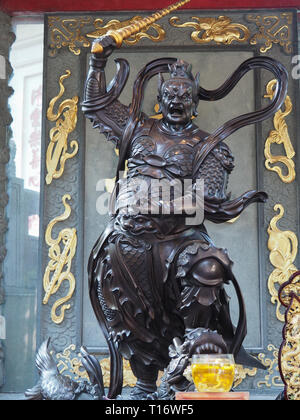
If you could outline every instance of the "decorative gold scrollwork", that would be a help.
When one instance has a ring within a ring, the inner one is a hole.
[[[255,45],[259,44],[261,40],[265,41],[264,45],[260,47],[260,52],[265,53],[273,47],[273,44],[278,44],[283,47],[284,51],[289,54],[292,52],[291,27],[293,17],[292,13],[285,12],[287,13],[281,13],[280,16],[272,15],[267,16],[255,15],[248,15],[246,19],[250,22],[255,22],[259,32],[255,34],[250,40],[250,45]]]
[[[57,179],[63,174],[66,160],[70,159],[76,155],[78,151],[78,142],[74,140],[70,142],[70,146],[73,150],[69,153],[67,152],[68,148],[68,135],[76,128],[77,120],[77,110],[78,96],[74,96],[73,98],[62,101],[58,108],[58,113],[53,113],[55,102],[60,99],[65,91],[63,81],[71,75],[70,70],[66,70],[66,73],[60,77],[59,82],[60,89],[59,94],[50,101],[47,113],[48,120],[53,122],[56,121],[56,126],[50,130],[50,140],[46,155],[46,164],[47,170],[46,181],[48,185],[52,182],[53,178]]]
[[[70,372],[74,375],[75,380],[80,378],[89,379],[86,371],[83,367],[82,363],[79,357],[72,357],[72,352],[76,351],[76,345],[72,344],[65,348],[62,353],[57,353],[56,358],[58,361],[57,367],[60,373],[67,377],[71,377]]]
[[[257,387],[260,388],[265,387],[269,388],[274,387],[278,387],[282,388],[282,383],[281,378],[279,373],[278,360],[278,356],[279,352],[278,348],[272,344],[267,345],[267,351],[272,352],[272,356],[268,356],[268,355],[264,353],[259,353],[258,358],[262,364],[266,366],[267,370],[267,374],[265,375],[264,379],[257,382]]]
[[[277,305],[276,310],[276,315],[279,321],[284,322],[284,315],[281,311],[281,303],[278,294],[278,290],[276,284],[280,286],[287,281],[293,273],[297,271],[297,267],[293,264],[296,258],[298,250],[298,242],[296,234],[290,231],[281,231],[277,226],[277,222],[284,216],[284,209],[281,204],[274,205],[275,212],[279,210],[279,214],[273,217],[267,230],[269,235],[268,246],[270,253],[269,257],[270,261],[275,268],[268,278],[268,288],[271,295],[271,302]]]
[[[77,242],[77,234],[75,228],[66,228],[61,230],[56,238],[52,238],[52,230],[55,224],[61,221],[67,220],[71,213],[71,207],[66,201],[71,199],[70,195],[67,194],[63,196],[62,200],[65,210],[63,214],[53,219],[49,224],[45,233],[45,240],[49,247],[48,255],[50,259],[44,273],[43,284],[45,294],[43,300],[43,304],[47,304],[51,296],[57,293],[64,281],[68,281],[69,290],[66,296],[57,300],[53,305],[51,311],[51,318],[54,323],[59,324],[64,320],[65,311],[70,308],[70,304],[66,304],[64,303],[70,300],[74,292],[76,284],[74,276],[71,272],[71,268],[72,260],[76,252]],[[56,310],[61,306],[59,315]],[[63,245],[63,249],[61,250],[61,244]]]
[[[73,343],[61,352],[55,355],[56,359],[59,361],[57,365],[59,372],[65,376],[81,382],[84,380],[89,380],[88,374],[84,368],[79,353],[78,355],[74,354],[76,347]],[[136,378],[133,374],[128,360],[123,359],[123,387],[129,386],[130,387],[134,387],[136,383]],[[101,367],[103,378],[104,386],[109,388],[110,382],[110,358],[105,358],[99,361]]]
[[[235,375],[234,379],[233,388],[237,388],[243,381],[248,376],[252,377],[256,376],[257,372],[257,368],[249,368],[245,367],[242,365],[236,364],[235,367]]]
[[[56,16],[50,16],[48,19],[49,24],[49,28],[51,28],[50,39],[50,56],[55,56],[57,50],[63,47],[68,47],[70,52],[76,55],[80,55],[81,51],[80,47],[90,47],[90,42],[86,38],[81,32],[84,26],[90,23],[91,19],[90,17],[81,18],[74,18],[62,19]]]
[[[179,24],[180,19],[177,17],[172,17],[169,21],[172,26],[181,28],[190,27],[196,29],[191,34],[191,38],[195,43],[206,44],[211,42],[215,42],[218,44],[223,44],[228,45],[235,41],[240,43],[245,42],[250,38],[250,31],[245,25],[237,23],[233,23],[231,18],[224,16],[219,16],[218,18],[200,17],[193,16],[194,21]]]
[[[114,31],[125,27],[135,23],[143,19],[141,16],[136,16],[132,18],[124,21],[120,21],[116,19],[109,21],[106,25],[102,26],[103,20],[99,18],[94,21],[94,26],[96,30],[92,32],[85,35],[90,38],[98,38],[104,35],[109,31],[112,30]],[[154,42],[159,42],[165,39],[165,32],[163,28],[158,24],[152,23],[142,30],[128,39],[123,41],[128,45],[133,45],[139,42],[143,38],[149,39]],[[153,34],[147,32],[152,29],[155,33]]]
[[[268,170],[275,171],[283,182],[290,183],[294,181],[296,176],[295,169],[295,164],[293,160],[295,153],[294,149],[292,145],[288,131],[288,127],[286,123],[285,118],[292,112],[292,103],[290,97],[287,95],[284,103],[285,109],[277,111],[273,119],[274,126],[274,130],[271,130],[265,144],[264,154],[266,159],[265,165]],[[267,94],[263,97],[272,99],[274,95],[277,81],[274,79],[267,84],[266,90]],[[285,156],[281,155],[274,156],[271,151],[271,145],[275,143],[283,145],[285,152]],[[283,175],[282,169],[279,165],[271,166],[280,162],[285,165],[287,169],[287,174]]]

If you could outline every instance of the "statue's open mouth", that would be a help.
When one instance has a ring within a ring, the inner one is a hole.
[[[169,108],[169,112],[171,116],[176,117],[180,117],[182,116],[184,112],[184,108],[182,104],[178,104],[174,105],[171,104]]]
[[[221,347],[215,344],[209,343],[205,343],[196,348],[195,353],[196,354],[222,354],[224,351]]]
[[[218,354],[227,353],[228,349],[226,344],[222,336],[217,333],[217,331],[213,331],[208,329],[200,328],[192,330],[185,336],[186,340],[190,340],[192,344],[190,348],[189,354],[190,358],[193,354]]]

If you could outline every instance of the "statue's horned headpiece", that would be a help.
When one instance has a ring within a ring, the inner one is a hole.
[[[167,66],[169,67],[169,72],[171,76],[171,78],[184,78],[189,79],[193,81],[195,80],[193,75],[192,74],[192,65],[182,60],[177,60],[176,62],[171,65]]]
[[[196,73],[195,79],[192,73],[192,65],[178,58],[177,61],[170,65],[168,65],[170,76],[169,80],[176,79],[184,79],[189,81],[193,83],[194,99],[195,103],[197,103],[199,99],[198,96],[200,73]],[[159,73],[158,89],[160,93],[162,85],[165,81],[161,73]]]

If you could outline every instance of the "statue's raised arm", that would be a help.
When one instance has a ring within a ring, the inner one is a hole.
[[[107,87],[106,82],[105,69],[108,58],[116,47],[115,42],[110,36],[105,36],[95,41],[103,46],[103,51],[100,53],[95,53],[91,55],[89,65],[89,71],[86,79],[84,96],[84,100],[82,104],[82,109],[85,114],[93,123],[93,128],[99,128],[100,132],[105,134],[108,140],[113,141],[118,149],[120,146],[120,142],[129,117],[129,107],[121,103],[118,99],[127,81],[129,73],[129,65],[126,59],[115,59],[117,67],[117,72],[114,78]]]

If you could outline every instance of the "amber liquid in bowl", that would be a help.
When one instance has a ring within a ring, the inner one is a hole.
[[[193,356],[191,367],[192,369],[192,375],[195,386],[198,392],[228,392],[231,388],[234,380],[235,368],[234,360],[232,355],[200,355],[198,356]]]

